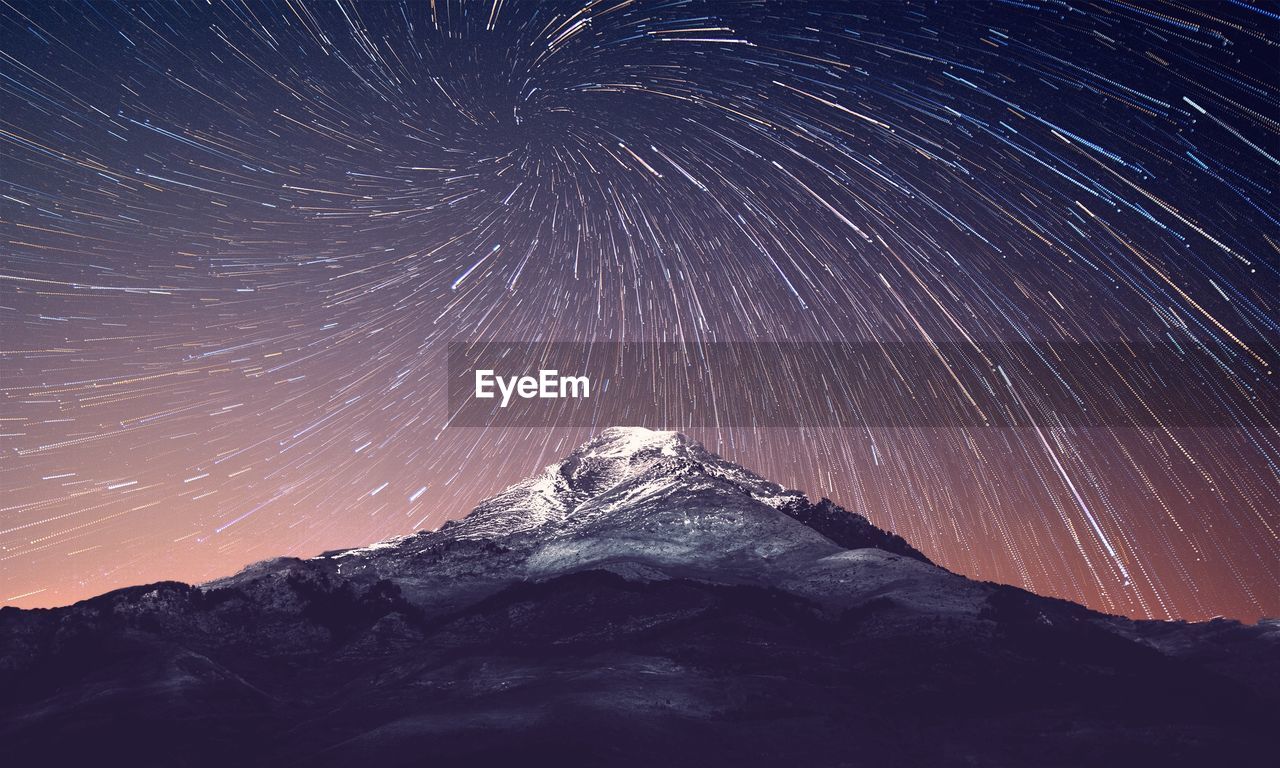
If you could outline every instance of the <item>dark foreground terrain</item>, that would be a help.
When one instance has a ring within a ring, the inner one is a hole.
[[[205,586],[163,583],[121,590],[59,610],[0,610],[0,754],[5,765],[312,766],[570,765],[1013,766],[1271,764],[1280,731],[1280,624],[1137,622],[1101,615],[1074,604],[954,575],[859,516],[767,482],[674,433],[614,429],[442,530],[306,560],[277,559]]]

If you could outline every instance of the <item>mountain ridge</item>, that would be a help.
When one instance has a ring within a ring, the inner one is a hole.
[[[232,576],[196,586],[170,582],[123,589],[64,608],[0,612],[0,734],[18,755],[77,754],[88,743],[145,764],[343,764],[370,754],[388,765],[412,765],[427,742],[447,763],[522,758],[563,759],[563,740],[602,764],[735,762],[766,766],[803,758],[816,765],[850,765],[849,738],[884,764],[1117,764],[1143,753],[1173,765],[1254,756],[1280,708],[1280,622],[1136,622],[1011,587],[971,580],[936,566],[907,542],[825,499],[814,502],[723,459],[679,433],[613,428],[442,528],[306,559],[279,558],[254,564]],[[566,728],[569,721],[591,722],[593,730]]]

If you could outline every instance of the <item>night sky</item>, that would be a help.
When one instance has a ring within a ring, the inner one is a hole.
[[[1236,388],[1270,398],[1280,357],[1280,8],[1249,3],[1057,2],[938,3],[417,1],[408,3],[23,3],[0,1],[0,600],[2,605],[55,606],[125,585],[165,579],[204,581],[273,555],[307,555],[434,527],[572,450],[591,428],[448,428],[441,356],[453,340],[871,341],[1159,341],[1213,356]],[[707,446],[769,478],[866,514],[953,570],[1141,618],[1280,615],[1280,433],[1262,409],[1240,408],[1219,427],[693,429]],[[938,398],[963,397],[938,381]]]

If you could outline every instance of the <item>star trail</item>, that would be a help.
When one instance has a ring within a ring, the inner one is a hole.
[[[572,450],[592,428],[476,428],[447,425],[444,348],[451,340],[945,342],[981,350],[994,342],[1108,341],[1099,364],[1125,370],[1125,342],[1202,350],[1251,398],[1275,397],[1280,293],[1280,14],[1273,5],[1063,0],[981,3],[643,2],[639,0],[366,2],[0,3],[0,488],[0,605],[60,605],[114,588],[161,579],[208,580],[269,556],[306,555],[435,527]],[[949,569],[1141,618],[1280,615],[1280,436],[1264,409],[1239,408],[1222,425],[693,429],[692,437],[767,477],[833,500],[898,533]],[[930,383],[939,398],[964,405],[973,395],[946,376]],[[1026,361],[1065,371],[1079,359]]]

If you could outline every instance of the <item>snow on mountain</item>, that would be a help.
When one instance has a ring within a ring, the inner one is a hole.
[[[715,478],[740,487],[758,500],[772,500],[784,496],[801,497],[799,493],[786,491],[710,453],[680,433],[633,427],[608,429],[538,475],[513,486],[479,506],[452,535],[467,538],[499,537],[536,531],[545,536],[565,535],[619,509],[656,501],[677,486],[692,481],[706,488]]]
[[[903,540],[824,499],[812,504],[802,492],[786,489],[716,455],[681,433],[632,427],[609,428],[530,479],[514,485],[481,504],[466,517],[439,529],[356,549],[325,554],[317,560],[334,563],[345,578],[390,579],[412,600],[444,608],[496,591],[513,581],[543,580],[592,568],[639,580],[691,577],[720,582],[766,584],[834,606],[852,605],[888,588],[903,592],[899,602],[919,610],[978,615],[989,588],[938,568]]]

